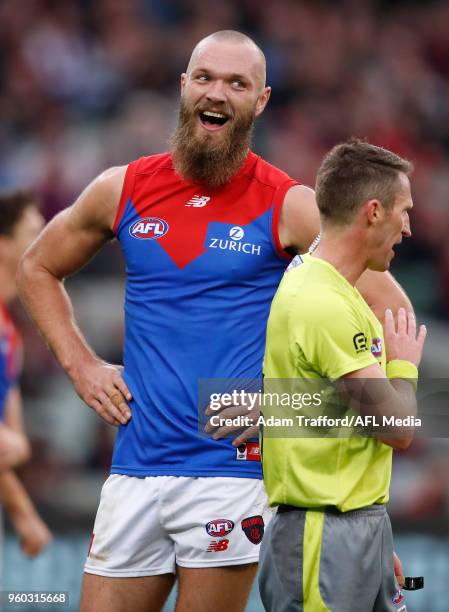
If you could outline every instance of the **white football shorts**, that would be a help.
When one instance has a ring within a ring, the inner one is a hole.
[[[262,480],[245,478],[223,477],[182,477],[172,476],[140,477],[112,474],[103,486],[89,552],[85,566],[85,572],[110,577],[133,577],[157,575],[176,572],[176,565],[194,568],[216,567],[258,562],[260,545],[265,528],[274,512],[267,506],[267,498]]]

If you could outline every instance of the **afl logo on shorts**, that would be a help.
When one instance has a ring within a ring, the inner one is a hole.
[[[167,222],[159,218],[144,218],[137,221],[130,226],[129,232],[132,237],[143,240],[151,240],[158,239],[165,235],[169,231],[169,226]]]
[[[403,603],[405,599],[403,594],[400,588],[398,588],[393,598],[392,599],[393,604],[398,605]],[[405,610],[405,605],[403,609]]]
[[[228,519],[217,519],[207,523],[205,527],[207,532],[210,536],[217,537],[222,537],[228,534],[233,530],[234,526],[234,522]]]

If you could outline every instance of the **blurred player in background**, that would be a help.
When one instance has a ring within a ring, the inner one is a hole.
[[[224,30],[199,41],[181,78],[181,107],[170,153],[141,158],[127,166],[109,169],[93,181],[72,206],[58,215],[24,258],[19,279],[22,297],[30,313],[82,399],[110,424],[120,426],[113,456],[111,474],[103,489],[86,566],[82,598],[82,612],[161,610],[177,576],[179,581],[177,610],[243,611],[255,573],[267,512],[256,441],[241,455],[229,440],[211,440],[198,432],[198,386],[200,379],[260,378],[266,325],[271,300],[285,268],[294,253],[306,251],[319,230],[319,218],[313,192],[249,151],[254,120],[263,112],[271,93],[265,82],[265,57],[257,45],[242,33]],[[120,241],[127,267],[124,368],[106,363],[94,353],[77,327],[63,280],[81,268],[104,244],[116,238]],[[407,299],[388,275],[362,280],[369,302],[375,305],[385,299],[395,308]]]
[[[391,309],[385,315],[385,344],[382,326],[354,286],[365,269],[388,271],[397,244],[410,235],[409,212],[412,207],[409,176],[413,165],[393,153],[362,141],[352,140],[333,148],[321,164],[317,177],[316,190],[322,225],[322,238],[318,248],[284,276],[273,302],[268,322],[264,368],[265,380],[318,379],[343,380],[344,401],[339,416],[345,416],[357,397],[358,414],[376,415],[381,425],[383,415],[400,419],[416,414],[416,379],[426,334],[424,325],[417,334],[414,313],[400,308],[396,327]],[[378,434],[343,437],[338,429],[332,435],[327,427],[289,437],[269,435],[267,427],[263,431],[263,460],[264,480],[271,505],[278,506],[278,511],[267,532],[262,546],[260,580],[261,595],[266,611],[343,612],[389,612],[406,610],[404,598],[395,580],[391,526],[385,507],[389,494],[393,449],[406,449],[413,437],[413,428],[397,425]],[[310,412],[310,416],[331,415],[330,408],[339,404],[335,390],[322,406]]]
[[[12,468],[26,461],[30,456],[30,446],[23,427],[21,395],[19,385],[19,380],[22,364],[22,347],[19,334],[6,307],[16,296],[16,285],[15,280],[19,259],[44,226],[44,220],[39,211],[34,195],[26,190],[0,194],[0,502],[7,512],[21,543],[22,550],[30,557],[36,556],[50,540],[51,535],[45,524],[39,516],[23,486]]]

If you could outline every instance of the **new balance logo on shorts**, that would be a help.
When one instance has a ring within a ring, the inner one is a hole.
[[[227,539],[224,539],[220,540],[212,540],[209,545],[206,551],[207,552],[222,552],[228,549],[229,544],[229,540]]]

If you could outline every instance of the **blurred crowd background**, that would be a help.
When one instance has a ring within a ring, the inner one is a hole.
[[[413,160],[417,168],[412,181],[415,205],[412,215],[413,238],[400,248],[392,270],[411,296],[420,319],[426,322],[430,330],[423,370],[425,376],[449,379],[449,18],[449,2],[350,0],[338,2],[287,0],[73,0],[1,0],[0,11],[0,189],[31,186],[39,193],[47,220],[72,202],[85,185],[103,169],[167,149],[170,132],[176,123],[180,76],[198,39],[222,28],[242,30],[255,38],[266,54],[272,98],[255,131],[254,150],[304,183],[313,186],[316,170],[324,153],[336,142],[356,134]],[[22,472],[31,492],[53,529],[63,537],[82,532],[86,538],[91,528],[102,482],[107,476],[115,432],[82,405],[18,306],[14,312],[25,337],[26,363],[23,381],[27,427],[33,441],[34,459]],[[396,532],[405,532],[404,548],[417,536],[429,559],[439,558],[446,575],[449,568],[449,553],[437,555],[430,545],[445,536],[449,523],[449,443],[446,438],[417,440],[409,451],[396,459],[390,508]],[[123,271],[120,250],[112,244],[68,284],[82,329],[101,356],[115,362],[121,362]],[[72,560],[74,575],[82,569]]]

